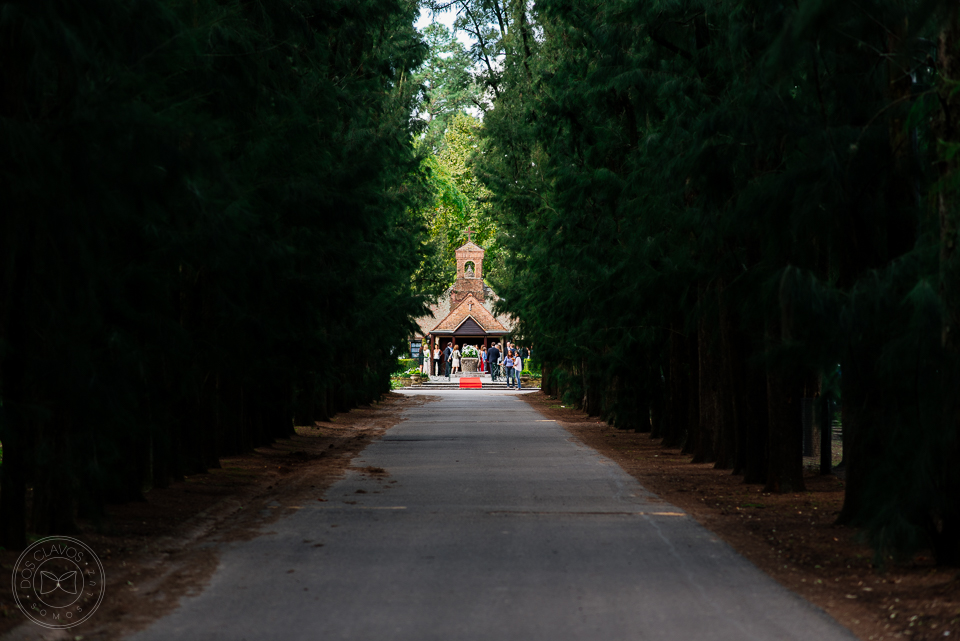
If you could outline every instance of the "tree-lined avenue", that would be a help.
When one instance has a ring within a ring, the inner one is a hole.
[[[680,510],[654,497],[611,461],[572,441],[568,433],[512,394],[442,391],[440,400],[406,411],[405,419],[355,459],[353,470],[324,494],[327,501],[311,501],[255,539],[223,547],[220,566],[206,590],[133,639],[428,639],[851,639],[855,638],[821,611],[779,586]],[[379,466],[387,475],[364,472]]]

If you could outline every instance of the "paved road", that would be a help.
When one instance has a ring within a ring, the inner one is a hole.
[[[391,476],[380,480],[353,471],[326,492],[330,502],[313,504],[269,526],[272,533],[224,548],[220,566],[204,593],[184,600],[180,608],[134,638],[138,641],[271,639],[456,641],[679,640],[853,640],[854,636],[823,613],[767,577],[675,507],[658,500],[612,462],[573,441],[564,430],[509,393],[452,391],[436,393],[443,400],[408,410],[406,420],[364,451],[355,464],[384,467]]]

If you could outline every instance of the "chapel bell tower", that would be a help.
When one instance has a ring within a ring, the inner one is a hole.
[[[485,300],[482,276],[484,249],[469,241],[455,251],[457,272],[456,281],[452,289],[450,302],[452,308],[464,300],[469,294],[473,294],[476,299],[482,304]]]

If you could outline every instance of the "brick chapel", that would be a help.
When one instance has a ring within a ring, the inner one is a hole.
[[[414,339],[417,349],[421,348],[430,353],[435,345],[442,349],[452,340],[461,348],[469,343],[483,350],[492,343],[497,342],[510,333],[513,327],[513,320],[507,315],[494,315],[493,306],[498,298],[494,291],[483,282],[483,267],[484,249],[469,241],[455,251],[457,273],[455,282],[430,309],[430,314],[417,320],[421,335]]]

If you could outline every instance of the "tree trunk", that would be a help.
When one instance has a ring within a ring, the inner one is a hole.
[[[792,375],[779,371],[768,365],[767,380],[768,426],[768,471],[765,489],[770,492],[787,493],[804,491],[803,471],[801,391],[802,387]],[[772,346],[775,342],[773,337],[779,333],[782,339],[789,338],[789,311],[782,310],[779,328],[771,323],[768,327],[767,335],[768,345]]]
[[[57,413],[51,422],[37,427],[38,456],[33,481],[33,499],[31,507],[31,531],[40,534],[70,534],[76,532],[75,515],[75,493],[71,489],[77,487],[76,479],[72,474],[71,455],[73,451],[71,435],[71,417]]]
[[[748,364],[746,370],[746,389],[741,402],[743,423],[740,446],[744,452],[744,482],[748,484],[766,484],[769,465],[769,456],[768,439],[769,429],[768,396],[766,376],[761,369]]]
[[[329,403],[329,388],[325,383],[318,393],[319,395],[316,420],[325,422],[330,420]]]
[[[939,290],[946,312],[942,333],[942,344],[948,351],[956,353],[960,346],[960,254],[957,250],[958,232],[960,225],[960,203],[958,183],[958,158],[949,156],[954,150],[943,149],[938,167],[943,186],[938,191],[938,207],[940,231],[940,274]],[[950,11],[948,21],[940,35],[938,57],[941,85],[939,90],[942,109],[935,131],[942,144],[960,147],[960,95],[956,90],[956,85],[960,80],[960,26],[958,22],[958,9],[954,7]]]
[[[677,447],[682,445],[686,439],[688,422],[688,389],[687,378],[688,358],[687,354],[688,342],[687,337],[679,332],[679,325],[674,325],[670,335],[669,357],[668,404],[668,416],[663,443],[664,447]]]
[[[766,486],[765,490],[769,492],[786,493],[805,491],[803,476],[802,445],[802,427],[801,404],[796,385],[791,385],[780,373],[770,372],[767,379],[768,385],[769,429],[769,462]]]
[[[601,396],[596,374],[584,359],[582,362],[582,378],[583,392],[582,407],[588,416],[595,417],[600,416],[600,406]]]
[[[684,372],[684,384],[686,388],[687,408],[687,437],[682,449],[683,454],[693,454],[697,451],[698,443],[701,432],[699,424],[700,420],[699,350],[698,332],[694,331],[686,337],[688,362]]]
[[[555,385],[552,379],[552,367],[545,362],[541,364],[541,387],[544,393],[550,396],[556,396]]]
[[[658,354],[658,357],[653,364],[650,369],[651,398],[650,405],[650,435],[651,439],[658,439],[663,438],[665,430],[667,399],[663,374],[661,372],[662,354]]]
[[[12,247],[10,237],[6,238],[4,244],[9,248],[20,251],[18,257],[15,253],[12,261],[12,277],[8,292],[4,297],[0,330],[6,343],[0,362],[0,382],[4,402],[0,410],[0,441],[3,445],[3,463],[0,467],[0,545],[9,549],[20,549],[26,545],[26,527],[27,515],[26,498],[28,463],[31,457],[32,434],[26,410],[29,403],[28,395],[30,328],[29,316],[33,308],[32,301],[35,289],[32,283],[36,251],[36,217],[28,216],[20,248]]]
[[[837,520],[837,524],[856,525],[862,523],[862,509],[863,497],[866,490],[866,479],[868,467],[872,461],[876,461],[879,454],[875,445],[869,438],[873,425],[868,409],[873,401],[869,394],[869,374],[873,369],[874,363],[865,349],[861,349],[859,354],[850,354],[842,362],[842,377],[841,382],[843,441],[843,461],[845,486],[844,503]]]
[[[938,209],[940,229],[939,292],[945,313],[942,325],[942,347],[946,352],[947,362],[954,365],[960,362],[960,254],[957,244],[960,239],[960,211],[958,159],[954,154],[960,145],[960,96],[956,90],[960,77],[960,9],[955,5],[950,5],[938,42],[939,94],[941,112],[934,128],[940,143],[938,148],[941,156],[938,166],[942,186],[938,191]],[[942,368],[944,429],[949,433],[943,441],[951,451],[941,453],[943,463],[942,497],[935,509],[931,531],[932,544],[938,564],[960,565],[960,465],[960,408],[955,391],[960,383],[956,378],[957,367]]]
[[[13,403],[10,394],[3,409],[2,431],[0,429],[0,441],[3,445],[3,464],[0,468],[0,545],[8,549],[22,549],[26,544],[26,490],[27,464],[29,448],[27,423],[20,407]],[[4,373],[16,373],[18,368],[12,363],[8,363]],[[6,391],[10,392],[9,386]]]
[[[832,473],[832,412],[830,395],[826,391],[825,385],[821,382],[821,394],[819,400],[820,447],[820,475],[828,475]]]
[[[718,387],[718,427],[715,469],[729,469],[738,467],[737,414],[737,403],[741,381],[735,360],[741,356],[732,344],[734,334],[732,312],[727,302],[725,293],[721,285],[719,292],[719,332],[718,361],[719,368],[717,373]]]
[[[698,325],[697,339],[698,345],[698,401],[699,410],[698,427],[693,462],[697,463],[712,462],[716,460],[716,447],[718,415],[717,381],[718,375],[718,363],[707,316],[701,308],[701,316]],[[710,303],[701,295],[701,307],[710,307]]]

